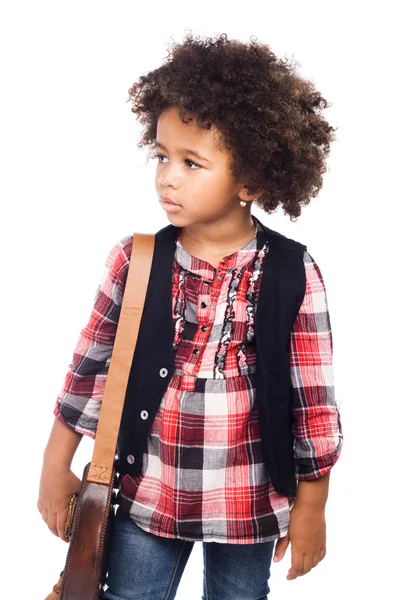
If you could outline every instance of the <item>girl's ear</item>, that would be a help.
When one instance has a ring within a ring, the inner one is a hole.
[[[252,193],[251,194],[248,190],[248,186],[247,185],[243,185],[243,186],[239,194],[239,195],[242,200],[249,201],[253,201],[259,198],[263,194],[265,190],[262,188],[260,188],[256,191]]]

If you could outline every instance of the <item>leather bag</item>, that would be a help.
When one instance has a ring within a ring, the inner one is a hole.
[[[79,494],[74,494],[71,498],[64,531],[69,539],[69,547],[64,568],[57,583],[45,600],[97,600],[103,598],[113,528],[114,508],[119,479],[116,469],[116,447],[128,380],[139,330],[150,273],[154,250],[155,238],[154,234],[141,234],[135,233],[133,237],[131,257],[114,344],[97,427],[92,459],[84,468]]]

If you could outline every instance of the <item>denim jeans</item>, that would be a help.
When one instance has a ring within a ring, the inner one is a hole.
[[[195,542],[157,536],[143,530],[134,523],[130,517],[117,511],[115,518],[108,568],[107,589],[104,595],[104,600],[171,600],[175,598],[182,575]],[[211,542],[203,542],[203,591],[202,600],[267,600],[270,589],[268,584],[271,562],[276,540],[268,542],[252,544],[231,544]]]

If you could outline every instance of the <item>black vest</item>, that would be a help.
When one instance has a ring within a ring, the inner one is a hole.
[[[291,330],[305,294],[305,272],[303,255],[307,247],[263,225],[270,248],[261,264],[263,271],[255,319],[257,359],[256,366],[256,394],[255,401],[259,411],[260,431],[265,462],[275,490],[281,495],[295,496],[297,487],[294,468],[293,439],[291,428],[291,392],[289,359]],[[155,250],[141,324],[128,382],[117,447],[117,469],[120,474],[140,472],[146,443],[154,418],[174,372],[172,300],[172,276],[177,230],[175,226],[169,225],[155,234]]]

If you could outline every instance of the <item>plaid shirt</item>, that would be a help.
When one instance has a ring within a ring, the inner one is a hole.
[[[120,493],[121,507],[144,530],[163,537],[241,544],[266,542],[286,535],[294,498],[279,495],[274,489],[265,464],[261,446],[255,384],[256,355],[254,321],[262,272],[261,265],[268,251],[268,242],[257,220],[257,232],[252,241],[239,251],[223,259],[216,270],[207,262],[191,256],[177,240],[172,279],[175,365],[175,372],[161,402],[149,435],[140,474],[122,476]],[[292,330],[290,345],[290,367],[292,394],[292,427],[297,481],[312,480],[322,476],[336,463],[341,451],[343,438],[340,415],[334,397],[332,365],[332,337],[325,289],[320,270],[309,253],[305,250],[306,293]],[[80,333],[69,369],[54,409],[54,415],[76,431],[94,437],[120,311],[132,245],[132,236],[127,236],[115,245],[108,256],[88,324]]]

